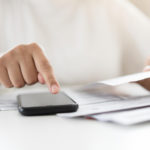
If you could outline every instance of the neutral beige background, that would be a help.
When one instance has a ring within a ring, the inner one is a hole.
[[[130,0],[132,3],[144,13],[148,16],[150,17],[150,1],[148,0]]]

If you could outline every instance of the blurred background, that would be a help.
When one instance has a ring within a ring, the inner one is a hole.
[[[122,75],[124,75],[143,71],[146,59],[150,56],[150,0],[0,0],[0,52],[1,54],[10,50],[17,45],[22,44],[26,44],[36,42],[41,45],[45,51],[47,56],[53,67],[57,78],[62,85],[79,84],[87,83],[112,78]]]

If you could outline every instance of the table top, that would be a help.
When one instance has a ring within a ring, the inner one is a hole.
[[[56,150],[87,150],[101,150],[99,149],[106,150],[132,150],[130,149],[142,150],[140,149],[149,150],[150,148],[150,141],[149,143],[150,135],[150,123],[140,124],[142,125],[128,126],[123,126],[111,123],[101,122],[94,120],[87,119],[81,118],[76,118],[72,119],[62,118],[54,115],[25,117],[20,115],[18,111],[14,110],[9,111],[0,111],[0,149],[7,150],[51,150],[49,149]],[[1,92],[5,93],[3,90]]]
[[[149,138],[150,140],[150,123],[134,126],[129,127],[121,126],[114,124],[99,122],[92,120],[80,119],[82,118],[74,119],[70,119],[62,118],[55,116],[48,116],[24,117],[20,115],[17,111],[2,111],[0,114],[0,148],[6,150],[30,150],[34,149],[39,150],[47,150],[51,149],[56,150],[78,150],[82,149],[91,150],[101,150],[99,149],[108,150],[123,150],[134,149],[139,150],[144,149],[149,149],[150,147]]]

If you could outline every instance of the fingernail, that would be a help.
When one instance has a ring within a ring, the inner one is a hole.
[[[52,85],[51,88],[51,93],[56,94],[58,91],[58,86],[56,85]]]

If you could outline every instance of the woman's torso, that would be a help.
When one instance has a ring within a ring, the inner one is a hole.
[[[56,76],[61,83],[66,84],[74,84],[92,82],[92,81],[101,80],[113,77],[120,75],[121,71],[121,52],[117,38],[112,25],[105,5],[105,1],[101,0],[98,1],[96,0],[47,0],[0,0],[1,9],[0,10],[0,47],[1,51],[9,50],[15,46],[19,44],[24,43],[36,42],[42,45],[45,49],[47,54],[50,61],[53,66]]]

